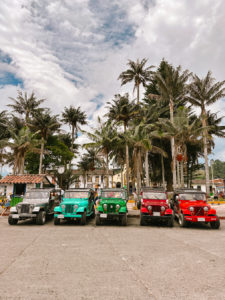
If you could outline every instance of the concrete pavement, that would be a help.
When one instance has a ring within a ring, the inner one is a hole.
[[[224,263],[225,259],[225,221],[221,221],[221,230],[212,230],[207,226],[198,224],[189,228],[180,228],[176,226],[172,228],[153,226],[140,227],[138,218],[128,218],[128,227],[121,227],[115,224],[96,227],[92,219],[85,227],[77,224],[64,224],[60,226],[54,226],[52,220],[43,226],[38,226],[26,221],[15,226],[8,226],[6,217],[0,217],[0,299],[123,299],[224,299],[225,291],[224,279],[225,275]]]

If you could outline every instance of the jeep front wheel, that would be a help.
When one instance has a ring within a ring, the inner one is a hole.
[[[212,229],[219,229],[220,225],[220,221],[218,217],[217,216],[218,219],[216,221],[212,222],[210,222],[210,225]]]
[[[122,216],[121,219],[121,224],[122,226],[126,226],[127,224],[127,215],[126,214]]]
[[[86,212],[85,210],[83,214],[82,215],[81,220],[80,224],[81,222],[81,225],[85,225],[86,223]]]
[[[95,211],[94,204],[92,210],[91,218],[95,218]]]
[[[13,219],[12,216],[9,216],[8,219],[8,224],[12,225],[16,225],[18,223],[18,219]]]
[[[98,215],[96,215],[96,219],[95,220],[96,226],[101,225],[100,216]]]
[[[140,216],[140,225],[143,226],[146,224],[144,220],[142,213]]]
[[[169,219],[168,224],[168,226],[171,227],[175,226],[174,225],[174,217],[173,216]]]
[[[183,214],[180,214],[179,217],[178,222],[180,227],[186,227],[187,225],[187,220],[186,222],[185,218]]]
[[[58,218],[54,218],[54,225],[60,225],[60,219]]]
[[[46,221],[46,215],[45,211],[40,211],[37,216],[36,221],[37,225],[44,225]]]

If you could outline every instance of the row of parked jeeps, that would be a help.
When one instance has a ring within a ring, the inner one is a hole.
[[[85,225],[87,218],[95,218],[96,225],[100,225],[106,220],[117,219],[123,226],[127,225],[127,194],[125,189],[102,189],[98,198],[94,199],[94,191],[91,189],[70,189],[66,191],[62,197],[60,189],[34,189],[27,192],[22,202],[11,208],[8,220],[10,225],[16,225],[19,220],[24,220],[30,218],[39,225],[43,225],[46,221],[47,217],[54,215],[54,224],[59,226],[62,220],[79,220],[82,225]],[[220,222],[215,210],[207,202],[206,194],[198,190],[190,189],[181,189],[175,191],[170,201],[168,201],[168,196],[166,191],[160,188],[143,187],[141,194],[141,200],[136,204],[140,210],[140,225],[144,225],[153,221],[165,222],[168,226],[173,227],[175,218],[182,228],[193,222],[209,223],[214,230],[220,228]],[[97,206],[95,211],[95,201],[97,200]]]

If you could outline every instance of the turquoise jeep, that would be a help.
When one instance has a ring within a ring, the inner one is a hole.
[[[127,224],[127,193],[125,189],[117,188],[106,188],[101,190],[99,203],[97,207],[96,220],[96,225],[99,225],[106,220],[111,220],[115,219],[119,221],[122,226],[126,226]]]
[[[91,189],[86,188],[80,189],[72,189],[66,190],[64,196],[63,195],[63,200],[60,204],[60,206],[55,207],[54,212],[54,222],[55,226],[60,224],[60,220],[80,220],[81,225],[85,225],[86,223],[86,218],[89,217],[94,218],[95,216],[94,199],[94,191]]]

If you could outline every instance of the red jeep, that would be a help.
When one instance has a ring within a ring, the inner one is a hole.
[[[141,203],[139,202],[138,208],[140,208],[140,225],[145,225],[147,221],[157,221],[155,220],[161,221],[167,223],[168,226],[173,227],[173,220],[174,222],[173,212],[169,205],[168,201],[168,197],[167,194],[164,189],[156,188],[144,187],[141,194],[142,196]]]
[[[175,191],[173,196],[172,201],[171,207],[173,208],[175,217],[177,218],[180,227],[185,227],[191,222],[201,222],[206,224],[210,223],[212,229],[217,229],[220,227],[220,222],[219,218],[216,214],[216,210],[211,208],[210,204],[207,204],[207,200],[206,193],[198,190],[190,189],[181,189]]]

